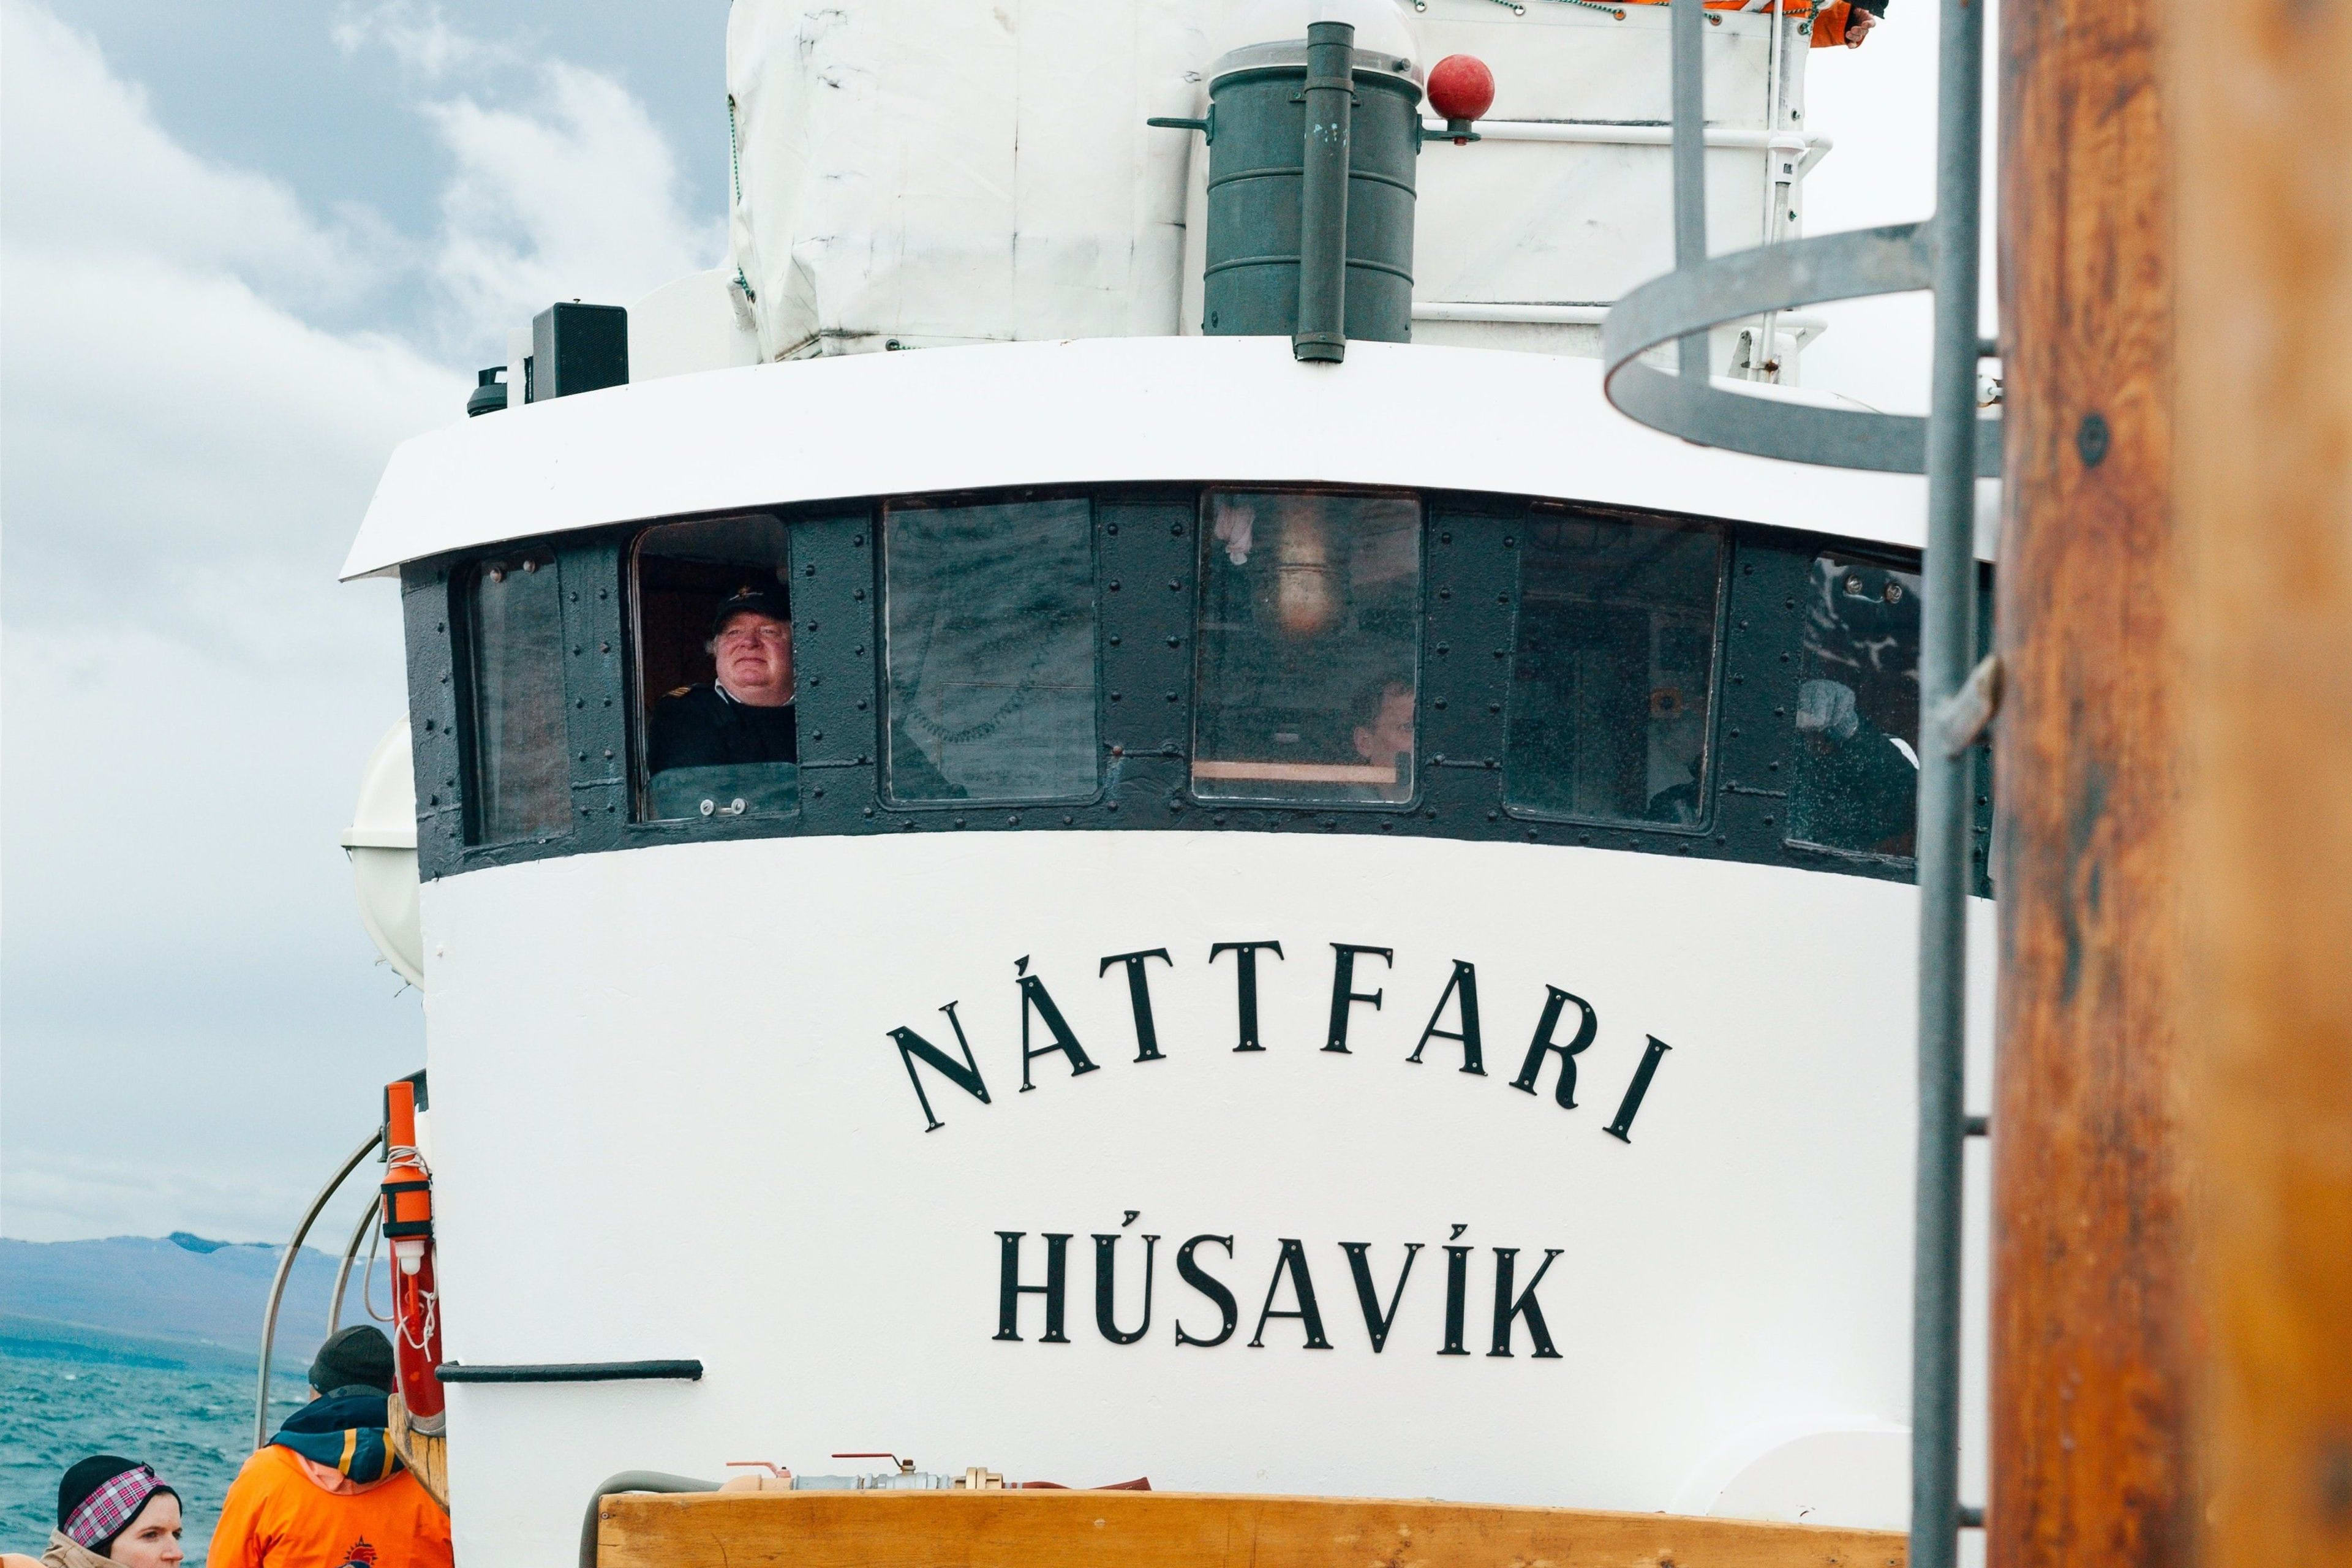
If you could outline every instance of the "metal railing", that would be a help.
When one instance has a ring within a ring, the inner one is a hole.
[[[268,1440],[268,1417],[275,1331],[280,1305],[290,1272],[312,1226],[346,1179],[383,1142],[383,1131],[380,1127],[357,1147],[309,1205],[279,1261],[266,1306],[259,1360],[253,1447],[258,1451]],[[339,1313],[342,1280],[339,1277],[335,1300]]]
[[[1612,403],[1633,418],[1697,443],[1806,463],[1927,475],[1928,512],[1923,589],[1917,845],[1919,1127],[1916,1192],[1911,1562],[1913,1568],[1952,1568],[1960,1529],[1982,1526],[1982,1512],[1958,1500],[1962,1168],[1964,1140],[1985,1131],[1963,1106],[1969,822],[1966,749],[1989,716],[1989,705],[1967,698],[1975,639],[1974,479],[2000,474],[2000,421],[1977,417],[1978,362],[1996,351],[1978,337],[1983,27],[1982,0],[1940,0],[1936,217],[1926,222],[1814,237],[1710,258],[1705,235],[1701,0],[1673,0],[1675,269],[1627,293],[1601,327],[1605,384]],[[1739,319],[1821,302],[1921,289],[1935,295],[1930,411],[1926,419],[1799,405],[1714,385],[1706,357],[1707,329]],[[1678,375],[1644,363],[1641,356],[1671,342],[1678,344]]]

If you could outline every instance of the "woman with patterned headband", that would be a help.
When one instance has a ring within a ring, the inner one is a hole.
[[[68,1469],[60,1483],[57,1529],[37,1568],[169,1568],[183,1562],[181,1505],[177,1492],[158,1479],[152,1467],[116,1456],[100,1455],[84,1459]],[[0,1557],[0,1568],[36,1568],[36,1559],[11,1554]]]

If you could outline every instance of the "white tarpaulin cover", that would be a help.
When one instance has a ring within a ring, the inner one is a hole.
[[[1665,7],[1543,4],[1516,12],[1486,0],[1430,0],[1421,12],[1390,0],[734,0],[729,28],[728,84],[737,135],[732,258],[751,295],[761,359],[1008,340],[1166,334],[1198,331],[1200,247],[1207,153],[1198,133],[1147,126],[1148,118],[1202,115],[1213,61],[1234,46],[1302,36],[1312,15],[1356,22],[1360,41],[1412,53],[1422,67],[1455,50],[1477,54],[1494,68],[1499,92],[1490,119],[1541,132],[1545,122],[1580,124],[1584,142],[1532,142],[1505,132],[1465,149],[1437,143],[1421,160],[1415,298],[1431,340],[1592,353],[1596,326],[1544,326],[1541,307],[1600,305],[1672,264],[1668,153],[1657,139],[1669,98]],[[1772,16],[1714,13],[1707,41],[1709,126],[1759,137],[1767,130]],[[1756,144],[1712,149],[1708,161],[1711,247],[1735,250],[1761,239],[1765,153]],[[1801,125],[1803,48],[1782,50],[1780,129]],[[1524,320],[1457,320],[1464,301],[1490,318],[1523,302],[1540,308]]]
[[[734,258],[752,292],[764,359],[871,349],[1034,338],[1175,333],[1190,135],[1146,126],[1148,117],[1198,113],[1209,7],[1183,0],[736,0],[728,26],[728,83],[736,121],[738,186],[731,227]]]

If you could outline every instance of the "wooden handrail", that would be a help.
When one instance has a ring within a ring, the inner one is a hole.
[[[1059,1568],[1108,1563],[1150,1568],[1319,1568],[1328,1564],[1407,1563],[1418,1568],[1495,1568],[1541,1562],[1550,1568],[1627,1568],[1672,1563],[1677,1568],[1902,1568],[1906,1546],[1902,1533],[1735,1520],[1437,1501],[1165,1492],[960,1490],[926,1492],[752,1491],[677,1495],[615,1494],[599,1501],[599,1568],[747,1568],[791,1563],[797,1568],[872,1568],[953,1562],[961,1568]]]

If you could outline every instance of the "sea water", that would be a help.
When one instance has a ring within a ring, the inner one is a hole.
[[[226,1489],[251,1449],[255,1388],[253,1373],[153,1367],[93,1360],[53,1359],[36,1353],[0,1350],[0,1549],[38,1556],[55,1527],[58,1483],[68,1466],[92,1454],[111,1453],[148,1463],[183,1499],[187,1563],[201,1568]],[[308,1397],[299,1371],[273,1386],[272,1429]]]

